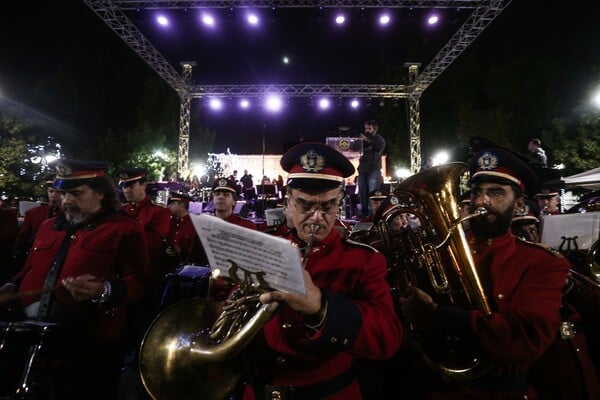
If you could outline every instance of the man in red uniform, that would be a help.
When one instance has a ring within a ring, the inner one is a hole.
[[[190,217],[189,212],[189,204],[191,199],[187,194],[183,193],[174,192],[169,195],[168,207],[172,214],[171,219],[170,228],[167,237],[168,246],[165,251],[170,269],[174,269],[178,266],[195,264],[196,265],[206,265],[206,259],[201,257],[203,253],[199,239]]]
[[[119,205],[112,181],[105,175],[108,164],[104,163],[67,160],[57,160],[53,165],[57,169],[54,187],[62,193],[62,213],[45,221],[41,224],[23,270],[1,289],[5,293],[18,293],[26,315],[32,319],[60,324],[58,335],[48,338],[48,344],[57,350],[47,364],[61,366],[51,375],[53,386],[33,397],[45,397],[51,393],[59,399],[101,399],[114,398],[123,355],[126,311],[127,306],[142,295],[147,272],[147,257],[142,225],[133,222],[132,217],[118,210]]]
[[[171,216],[170,210],[153,202],[146,193],[147,179],[147,170],[143,168],[132,168],[123,170],[119,174],[119,184],[128,203],[122,207],[125,212],[137,218],[138,225],[141,221],[146,241],[148,257],[150,261],[151,278],[147,286],[145,296],[130,307],[129,314],[129,346],[132,353],[124,369],[119,390],[119,398],[123,397],[123,392],[137,392],[145,395],[144,390],[139,379],[137,368],[137,352],[145,331],[158,313],[164,277],[168,270],[168,266],[162,263]]]
[[[164,207],[153,202],[146,193],[147,177],[147,170],[143,168],[133,168],[124,170],[119,173],[119,186],[123,189],[123,194],[128,203],[123,206],[123,210],[139,219],[143,225],[146,238],[149,255],[155,275],[155,280],[160,281],[165,272],[161,266],[157,265],[169,228],[171,216],[169,210]]]
[[[233,212],[239,195],[238,188],[234,182],[225,178],[218,178],[214,183],[212,187],[213,193],[213,198],[215,209],[215,216],[216,216],[228,222],[251,229],[257,230],[257,225],[253,222],[247,219],[241,217]]]
[[[400,346],[403,330],[395,312],[389,285],[386,280],[386,262],[382,254],[365,245],[346,241],[334,227],[344,193],[343,187],[344,179],[354,173],[354,167],[342,154],[321,143],[304,142],[295,146],[283,155],[280,166],[289,173],[286,194],[288,210],[286,214],[293,228],[287,237],[299,247],[311,246],[306,252],[305,266],[306,296],[279,291],[264,293],[260,298],[262,303],[280,302],[279,311],[264,327],[253,347],[257,358],[253,365],[256,374],[245,390],[244,399],[362,399],[354,367],[359,360],[381,360],[391,358]]]
[[[555,190],[547,189],[543,189],[535,195],[538,203],[539,211],[539,215],[556,215],[561,214],[560,203],[560,199],[559,192]]]
[[[361,219],[361,222],[374,222],[374,217],[382,203],[387,197],[387,193],[386,193],[379,189],[370,192],[369,194],[370,208],[370,212],[368,216]]]
[[[425,389],[427,398],[452,399],[510,399],[537,398],[528,376],[532,364],[546,352],[556,338],[562,321],[559,311],[563,286],[569,269],[569,263],[556,252],[536,244],[519,239],[509,230],[515,209],[523,205],[524,195],[536,189],[537,179],[527,165],[514,154],[499,148],[480,149],[472,158],[469,166],[471,181],[471,212],[480,207],[486,208],[487,214],[470,220],[470,228],[467,234],[471,252],[490,306],[491,314],[478,310],[469,310],[450,305],[436,304],[430,295],[418,288],[412,287],[399,299],[403,312],[415,328],[427,333],[430,340],[442,342],[446,338],[453,338],[454,342],[471,343],[483,362],[488,364],[490,369],[480,377],[465,375],[466,381],[459,383],[430,381]]]
[[[47,190],[48,203],[43,203],[36,207],[32,208],[25,212],[23,223],[20,228],[15,241],[15,267],[17,271],[21,269],[27,257],[28,253],[37,231],[42,222],[47,219],[56,216],[60,211],[62,198],[59,191],[53,187],[53,179],[49,179],[45,183]]]

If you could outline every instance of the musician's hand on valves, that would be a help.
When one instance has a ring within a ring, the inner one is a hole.
[[[399,303],[402,311],[410,323],[419,329],[428,329],[434,324],[434,313],[437,309],[437,305],[427,293],[418,288],[413,286],[409,286],[405,293],[405,297],[399,297]]]
[[[316,286],[312,280],[309,273],[305,270],[303,271],[306,284],[306,295],[302,295],[279,291],[272,291],[261,294],[260,299],[260,303],[269,303],[274,301],[285,302],[293,309],[305,315],[315,315],[324,312],[322,305],[322,296],[321,289]]]
[[[68,277],[62,280],[62,284],[71,294],[76,301],[84,301],[99,297],[104,291],[104,282],[93,275],[85,274],[75,277]]]

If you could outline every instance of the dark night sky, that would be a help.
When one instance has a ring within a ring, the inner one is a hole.
[[[306,9],[281,9],[274,11],[266,10],[264,27],[255,33],[237,29],[240,10],[219,10],[225,19],[218,32],[207,33],[192,25],[193,13],[181,10],[170,12],[180,22],[177,27],[159,35],[148,22],[149,11],[128,14],[163,55],[176,66],[181,61],[197,61],[194,81],[208,83],[396,83],[388,77],[406,61],[416,61],[426,65],[462,23],[470,11],[442,10],[442,25],[435,31],[426,31],[422,25],[422,10],[393,9],[395,27],[384,32],[371,28],[374,10],[352,10],[350,26],[343,31],[333,29],[328,19],[329,11]],[[18,106],[38,116],[38,120],[57,131],[63,140],[90,145],[93,137],[133,119],[144,81],[157,75],[81,1],[31,3],[14,1],[3,5],[0,17],[0,105]],[[515,0],[458,59],[426,91],[421,101],[422,143],[424,149],[455,142],[455,137],[435,137],[436,126],[456,123],[452,99],[462,87],[476,90],[487,70],[523,65],[522,72],[510,78],[516,96],[560,96],[565,110],[571,112],[585,103],[591,85],[600,77],[600,53],[600,2],[584,0],[562,1],[519,1]],[[193,101],[193,118],[217,133],[214,151],[220,152],[229,147],[233,153],[260,152],[263,129],[267,139],[267,152],[280,152],[284,143],[300,139],[336,135],[339,126],[349,126],[354,134],[361,129],[362,121],[373,116],[375,104],[367,111],[351,112],[341,106],[326,115],[318,113],[308,99],[292,99],[284,114],[274,117],[260,112],[247,114],[235,113],[209,114],[199,101]],[[284,53],[292,58],[292,64],[284,67],[279,60]],[[543,120],[532,122],[533,129],[544,129]],[[473,75],[472,60],[476,60],[478,74]],[[403,101],[397,112],[407,114]],[[519,107],[519,101],[512,101],[509,107]]]

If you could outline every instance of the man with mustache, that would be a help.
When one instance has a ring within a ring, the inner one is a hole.
[[[537,180],[533,172],[518,156],[500,148],[485,148],[473,155],[469,165],[471,197],[470,212],[483,207],[488,213],[470,220],[467,236],[471,252],[491,309],[491,315],[483,311],[462,309],[451,305],[437,304],[429,294],[413,286],[400,299],[401,308],[408,321],[416,328],[426,334],[429,340],[440,340],[450,338],[472,344],[484,362],[490,364],[490,369],[478,377],[473,377],[460,384],[431,379],[422,398],[442,399],[533,399],[537,397],[528,375],[533,363],[541,357],[553,343],[561,326],[561,294],[569,269],[569,262],[555,251],[517,238],[510,230],[515,208],[523,206],[524,194],[536,193]]]
[[[56,170],[56,178],[52,186],[61,193],[63,213],[41,223],[23,270],[0,290],[4,293],[18,293],[27,318],[39,321],[59,324],[55,335],[50,335],[43,348],[50,347],[50,353],[40,352],[41,357],[48,357],[44,364],[55,368],[44,371],[44,376],[49,376],[50,384],[41,386],[37,395],[41,398],[53,393],[56,399],[104,399],[115,398],[124,348],[127,306],[142,295],[148,272],[148,263],[143,227],[130,216],[118,210],[119,204],[112,180],[106,176],[107,163],[69,160],[57,160],[52,165]]]
[[[365,380],[356,367],[358,362],[388,360],[399,348],[403,333],[401,324],[395,312],[389,284],[386,280],[386,262],[384,256],[369,246],[346,240],[335,227],[343,196],[345,179],[354,173],[354,167],[342,154],[322,143],[303,142],[293,147],[282,156],[281,165],[288,173],[286,195],[286,219],[290,229],[284,232],[285,238],[302,249],[304,255],[306,295],[277,291],[266,292],[259,297],[262,303],[279,302],[280,306],[276,315],[265,325],[250,349],[253,371],[243,399],[365,399],[358,382],[376,385],[371,376]]]

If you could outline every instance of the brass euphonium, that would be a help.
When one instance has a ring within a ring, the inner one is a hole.
[[[569,280],[572,285],[582,286],[584,287],[588,286],[594,288],[600,288],[600,239],[597,239],[591,246],[584,258],[580,263],[576,263],[570,270]]]
[[[262,277],[261,272],[245,271],[233,263],[229,271],[229,279],[235,282],[238,286],[224,303],[206,299],[191,299],[176,303],[157,316],[148,329],[142,341],[139,360],[140,373],[144,387],[154,400],[185,400],[189,399],[222,400],[233,391],[246,368],[242,353],[254,337],[274,315],[278,308],[278,303],[260,304],[259,295],[270,289]],[[311,225],[311,241],[307,244],[304,255],[304,266],[319,225]],[[240,282],[238,272],[243,271],[243,278]]]
[[[378,230],[382,239],[383,251],[388,261],[388,276],[394,289],[402,296],[409,286],[417,287],[428,293],[436,303],[455,306],[467,310],[475,309],[490,315],[491,309],[476,268],[461,222],[486,214],[486,210],[481,208],[466,216],[460,217],[458,200],[460,177],[468,170],[465,163],[449,163],[444,165],[430,168],[406,179],[393,191],[399,203],[386,210],[378,224]],[[426,363],[446,377],[455,380],[471,380],[484,373],[489,367],[481,358],[471,344],[456,338],[435,337],[432,332],[417,332],[408,321],[417,344]],[[401,217],[410,223],[395,230],[396,222]]]

